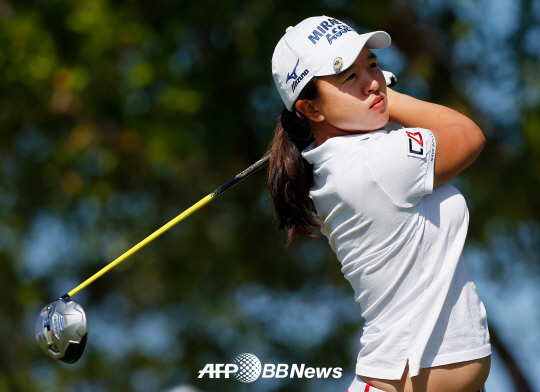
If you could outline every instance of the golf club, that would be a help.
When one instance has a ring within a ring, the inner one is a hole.
[[[70,298],[134,253],[227,190],[268,163],[272,154],[268,154],[261,159],[199,201],[124,253],[78,286],[61,297],[43,308],[37,318],[35,326],[35,334],[39,345],[46,354],[65,363],[73,364],[81,358],[86,345],[88,333],[88,327],[86,315],[81,305]],[[391,87],[397,84],[397,77],[391,72],[383,71],[386,84]]]
[[[218,188],[146,238],[117,258],[78,286],[55,301],[44,307],[38,315],[35,326],[35,334],[39,345],[45,353],[53,358],[72,365],[81,358],[87,342],[88,330],[86,315],[81,305],[70,298],[94,281],[119,264],[128,257],[174,226],[181,221],[245,178],[265,165],[270,160],[270,153]]]

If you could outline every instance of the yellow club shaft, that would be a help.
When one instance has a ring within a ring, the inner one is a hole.
[[[87,286],[123,261],[128,257],[174,226],[181,221],[208,203],[215,197],[213,193],[208,195],[169,222],[121,255],[106,266],[69,292],[66,294],[70,297],[86,287]]]
[[[218,188],[169,222],[124,253],[71,291],[60,298],[69,298],[81,290],[119,264],[128,257],[146,245],[165,232],[190,215],[233,186],[243,179],[259,169],[269,162],[271,155],[270,153],[233,178]]]

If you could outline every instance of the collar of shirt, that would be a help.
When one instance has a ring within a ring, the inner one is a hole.
[[[374,135],[383,133],[384,134],[388,133],[385,129],[373,131],[331,138],[327,140],[321,145],[317,147],[316,141],[312,142],[307,148],[302,151],[302,156],[311,164],[319,163],[331,158],[340,152],[354,141],[359,141],[368,139]]]

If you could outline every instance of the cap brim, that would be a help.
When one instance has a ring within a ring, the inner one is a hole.
[[[315,76],[323,76],[335,74],[337,73],[333,66],[335,57],[341,57],[343,65],[339,72],[343,71],[350,67],[356,59],[365,45],[370,49],[383,49],[387,47],[391,44],[391,39],[388,33],[380,31],[368,33],[354,36],[350,39],[341,43],[327,60]]]

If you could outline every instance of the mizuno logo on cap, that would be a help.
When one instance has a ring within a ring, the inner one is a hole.
[[[309,72],[306,68],[306,70],[304,70],[292,84],[292,92],[294,92],[297,87],[304,78],[305,76],[309,74]]]
[[[296,67],[297,69],[299,62],[299,58],[298,60],[292,72],[293,73],[291,73],[287,75],[286,84],[290,79],[294,79],[296,80],[298,76],[297,77],[296,71]]]
[[[294,92],[299,83],[300,83],[309,72],[307,69],[303,71],[300,75],[297,75],[296,70],[299,64],[299,58],[293,70],[290,74],[287,74],[286,83],[288,83],[288,81],[292,79],[294,80],[291,87],[292,88],[292,92]]]

